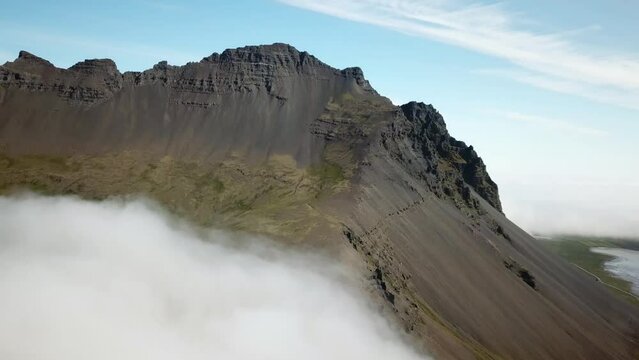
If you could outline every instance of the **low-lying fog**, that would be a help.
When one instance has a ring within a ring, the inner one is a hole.
[[[530,232],[548,235],[567,234],[590,236],[607,236],[639,239],[639,184],[582,184],[576,183],[570,184],[550,183],[546,180],[533,179],[534,183],[500,183],[500,194],[506,215],[518,225]]]
[[[214,231],[204,233],[188,227],[145,201],[125,201],[88,202],[73,198],[23,196],[0,199],[0,359],[26,359],[172,359],[421,359],[369,302],[355,276],[327,259],[280,249],[264,240]]]

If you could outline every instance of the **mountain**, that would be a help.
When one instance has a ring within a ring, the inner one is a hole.
[[[162,61],[146,71],[121,73],[109,59],[86,60],[64,70],[26,51],[0,68],[0,189],[5,194],[24,187],[50,194],[74,194],[94,200],[116,195],[144,194],[159,201],[170,210],[197,223],[267,235],[283,243],[325,253],[368,273],[372,295],[384,310],[391,314],[421,347],[444,359],[631,359],[639,357],[639,308],[620,300],[592,278],[547,251],[503,215],[497,187],[474,148],[450,136],[441,114],[430,105],[414,102],[397,107],[373,89],[359,68],[336,69],[284,43],[231,49],[182,66],[172,66]]]

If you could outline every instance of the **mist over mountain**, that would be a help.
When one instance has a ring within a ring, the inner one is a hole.
[[[171,218],[147,200],[88,202],[73,198],[49,198],[24,196],[0,199],[0,257],[0,290],[4,295],[0,301],[0,354],[3,359],[37,358],[42,359],[135,359],[151,357],[155,359],[256,359],[386,359],[417,360],[426,358],[415,353],[377,312],[356,281],[359,274],[348,273],[331,259],[282,249],[264,239],[216,231],[201,232]]]
[[[143,194],[168,210],[201,226],[266,236],[285,247],[326,254],[354,273],[360,272],[370,285],[369,296],[414,342],[437,358],[598,359],[631,359],[637,356],[639,309],[616,296],[584,273],[550,253],[503,215],[499,190],[474,148],[450,135],[442,116],[432,105],[412,101],[397,107],[374,90],[358,67],[336,69],[284,43],[230,49],[178,67],[162,62],[143,72],[120,72],[113,60],[103,59],[84,60],[64,70],[26,51],[0,68],[0,188],[5,195],[27,188],[48,195],[72,194],[92,201]],[[378,316],[364,311],[353,323],[367,339],[388,338],[387,328],[370,325]],[[281,291],[298,292],[303,283],[316,290],[313,271],[290,279],[292,286]],[[379,351],[392,357],[415,355],[398,343],[384,341]],[[266,262],[267,272],[285,265]],[[131,229],[123,239],[136,239],[137,230]],[[160,246],[151,242],[138,246],[153,248]],[[326,326],[342,330],[340,322]],[[146,268],[163,267],[163,260]],[[319,309],[318,302],[308,308]]]

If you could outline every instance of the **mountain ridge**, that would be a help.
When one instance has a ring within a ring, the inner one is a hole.
[[[41,89],[46,88],[47,77],[30,85],[13,78],[21,71],[37,71],[45,70],[62,76],[72,74],[80,76],[79,83],[84,78],[103,77],[104,84],[91,84],[96,88],[89,88],[87,92],[78,96],[69,96],[70,99],[91,103],[107,98],[109,93],[119,90],[126,84],[142,85],[156,81],[171,85],[171,81],[176,81],[175,87],[185,90],[208,92],[224,91],[224,87],[232,88],[232,84],[224,84],[217,89],[212,87],[214,83],[213,79],[188,79],[181,81],[179,72],[210,65],[225,67],[232,67],[234,63],[252,64],[256,67],[262,67],[260,75],[265,75],[266,83],[254,85],[264,85],[271,93],[273,84],[268,81],[268,67],[305,72],[315,69],[324,70],[349,78],[353,78],[363,88],[373,93],[377,94],[364,77],[360,67],[351,67],[339,70],[324,63],[306,52],[300,52],[289,44],[275,43],[271,45],[249,46],[226,50],[220,54],[214,53],[197,62],[190,62],[184,65],[170,65],[165,61],[160,61],[151,68],[143,71],[128,71],[121,73],[112,59],[88,59],[78,62],[66,69],[57,67],[47,60],[23,50],[15,61],[4,63],[0,79],[10,86],[26,87],[30,89]],[[87,96],[91,93],[100,93],[99,97]],[[192,80],[201,80],[199,85]]]
[[[26,51],[21,51],[15,62],[4,64],[3,68],[19,70],[32,65],[77,73],[84,77],[102,76],[104,83],[103,88],[93,88],[80,90],[78,96],[58,91],[58,96],[75,100],[91,105],[100,98],[101,101],[109,99],[104,96],[95,97],[95,94],[113,94],[127,84],[142,86],[149,83],[159,82],[166,86],[176,90],[206,93],[225,92],[225,86],[232,90],[252,91],[246,83],[247,79],[233,80],[233,85],[228,83],[214,84],[214,80],[210,77],[205,80],[190,78],[185,80],[182,74],[189,71],[191,67],[209,63],[217,65],[236,62],[270,66],[314,74],[311,69],[316,67],[323,68],[348,79],[353,78],[357,85],[371,94],[378,95],[364,76],[360,67],[351,67],[340,70],[331,67],[306,52],[301,52],[288,44],[276,43],[271,45],[249,46],[226,50],[220,54],[214,53],[197,63],[188,63],[182,66],[169,65],[163,60],[150,69],[139,72],[130,72],[120,73],[114,61],[110,59],[87,59],[77,63],[66,69],[57,68],[48,61]],[[436,144],[442,144],[439,137],[445,138],[445,145],[436,145],[438,151],[445,156],[450,152],[451,146],[462,149],[456,153],[463,161],[471,162],[473,166],[463,166],[464,181],[470,182],[477,192],[496,208],[501,211],[501,207],[496,185],[490,178],[481,159],[473,149],[449,136],[443,118],[431,105],[427,106],[422,103],[410,102],[400,106],[406,117],[412,120],[426,122],[433,128],[438,137],[434,139]],[[276,92],[272,79],[268,78],[263,83],[251,81],[251,85],[258,87],[263,86],[270,95]],[[55,84],[26,85],[26,89],[42,91],[51,88],[60,88]],[[0,74],[1,82],[11,87],[24,88],[24,85],[13,83],[9,76]],[[190,102],[184,105],[193,106],[208,107],[209,103]],[[285,101],[286,97],[275,95],[277,99]],[[237,87],[238,82],[242,83],[242,88]],[[80,84],[83,79],[77,79]]]
[[[430,105],[412,102],[397,107],[372,88],[359,68],[335,69],[287,44],[234,48],[179,67],[161,61],[149,70],[121,74],[109,60],[86,60],[66,69],[58,69],[45,60],[25,52],[16,61],[0,66],[0,189],[4,194],[25,187],[50,194],[73,194],[93,199],[144,193],[173,211],[204,225],[265,234],[283,242],[323,250],[366,273],[375,299],[418,342],[441,358],[604,359],[632,359],[637,353],[639,313],[637,309],[608,293],[606,288],[546,251],[502,214],[498,189],[474,149],[449,134],[442,116]]]

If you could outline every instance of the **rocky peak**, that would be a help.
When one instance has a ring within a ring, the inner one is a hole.
[[[20,51],[17,60],[16,58],[16,62],[26,63],[34,65],[39,65],[53,68],[55,66],[48,61],[42,58],[32,54],[26,51],[22,50],[23,51]]]
[[[359,68],[351,68],[340,70],[333,68],[306,52],[284,43],[277,43],[269,45],[249,46],[226,50],[221,53],[214,53],[198,62],[189,63],[183,66],[171,66],[164,62],[156,64],[152,69],[139,73],[125,73],[125,81],[138,85],[145,85],[159,83],[182,93],[214,94],[239,93],[249,93],[262,90],[279,101],[286,101],[291,95],[292,83],[296,77],[303,77],[310,81],[322,80],[328,83],[343,83],[345,87],[354,85],[365,92],[376,94]]]
[[[102,75],[115,76],[120,74],[114,61],[110,59],[88,59],[81,62],[79,62],[69,68],[69,70],[85,74],[96,75]]]
[[[54,72],[57,70],[53,64],[46,60],[23,50],[19,52],[18,58],[17,58],[12,62],[7,62],[1,67],[5,69],[0,69],[0,72],[5,73],[9,70],[9,72],[21,73],[23,77],[28,75],[26,74],[41,74]]]
[[[412,122],[419,123],[424,130],[428,133],[429,137],[442,136],[449,136],[444,119],[441,115],[432,105],[413,101],[401,106],[401,109],[407,119]]]
[[[202,59],[202,62],[225,63],[248,63],[288,68],[299,68],[305,66],[328,68],[330,67],[305,51],[301,52],[294,47],[290,45],[282,43],[276,43],[268,45],[250,46],[224,50],[221,54],[215,53]]]
[[[58,68],[49,62],[26,51],[20,51],[18,58],[14,61],[0,66],[0,85],[9,88],[16,88],[33,92],[52,93],[71,103],[89,106],[110,98],[113,94],[121,89],[123,84],[123,78],[113,61],[109,59],[91,59],[80,62],[67,69]]]
[[[464,182],[471,187],[483,198],[495,208],[501,212],[501,204],[498,192],[498,188],[487,173],[485,165],[472,146],[468,146],[462,141],[457,140],[448,133],[444,119],[434,107],[420,102],[410,102],[400,107],[405,117],[412,125],[409,135],[415,147],[421,150],[422,154],[426,159],[435,160],[435,164],[442,160],[456,170],[448,173],[439,170],[435,171],[441,182],[445,178],[456,178],[460,175]],[[463,193],[463,187],[458,190]],[[436,165],[430,168],[436,169]]]
[[[297,71],[302,71],[313,72],[313,70],[327,71],[335,73],[347,78],[355,79],[358,85],[369,91],[374,91],[364,76],[362,69],[358,67],[350,67],[342,70],[338,70],[322,62],[312,55],[305,51],[300,51],[288,44],[282,43],[275,43],[269,45],[249,46],[233,49],[228,49],[220,54],[216,53],[202,59],[201,63],[237,63],[254,64],[258,66],[268,66],[276,68],[291,69]]]
[[[156,84],[174,89],[181,94],[198,94],[249,93],[259,89],[265,90],[268,95],[282,101],[290,97],[291,81],[292,77],[302,77],[317,80],[342,83],[346,86],[354,86],[368,93],[377,94],[366,80],[361,69],[356,67],[340,70],[330,67],[308,53],[283,43],[275,43],[270,45],[250,46],[224,50],[221,54],[214,53],[198,62],[194,62],[181,66],[172,66],[163,61],[142,72],[128,72],[123,75],[119,72],[115,63],[109,59],[89,59],[79,62],[67,69],[58,69],[47,61],[26,52],[21,52],[19,58],[13,63],[7,63],[2,70],[2,79],[6,79],[8,85],[43,91],[53,90],[63,97],[89,105],[105,99],[111,96],[125,85],[137,86]],[[16,82],[9,79],[21,79],[27,73],[37,76],[36,80]],[[55,76],[41,77],[45,74],[54,74]],[[60,88],[61,83],[65,89]]]
[[[370,92],[377,94],[377,93],[372,87],[369,82],[365,79],[363,71],[360,67],[349,67],[341,70],[341,74],[346,77],[355,79],[357,84],[364,89]]]
[[[170,67],[171,67],[166,60],[159,62],[153,66],[153,70],[166,70]]]

